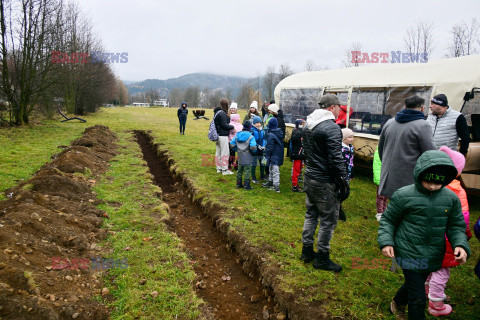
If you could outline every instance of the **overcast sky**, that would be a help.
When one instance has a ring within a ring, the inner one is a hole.
[[[403,40],[406,28],[420,21],[434,23],[434,50],[431,59],[444,57],[450,38],[449,31],[453,25],[465,20],[469,21],[480,12],[480,0],[411,0],[395,1],[373,0],[367,1],[349,0],[323,1],[303,0],[129,0],[77,0],[81,9],[90,19],[107,52],[128,52],[128,64],[115,63],[113,68],[123,80],[166,79],[197,72],[210,72],[218,74],[254,77],[265,72],[269,65],[278,67],[283,63],[288,63],[295,72],[303,71],[307,59],[312,59],[319,67],[340,68],[346,51],[353,42],[360,42],[364,52],[389,52],[393,50],[404,50]]]

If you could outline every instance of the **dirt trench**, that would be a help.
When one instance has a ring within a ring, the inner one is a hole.
[[[286,315],[276,307],[270,291],[266,289],[259,280],[259,274],[252,269],[248,276],[242,268],[242,260],[237,253],[233,252],[227,240],[218,230],[214,221],[205,215],[202,208],[190,199],[188,192],[180,182],[176,180],[170,171],[166,162],[158,156],[157,145],[152,144],[152,139],[146,132],[136,131],[135,135],[155,182],[162,190],[162,200],[169,205],[171,218],[167,225],[182,239],[189,256],[194,263],[193,267],[197,275],[197,279],[195,285],[197,294],[208,304],[209,317],[216,319],[236,319],[240,320],[265,319],[286,319]]]

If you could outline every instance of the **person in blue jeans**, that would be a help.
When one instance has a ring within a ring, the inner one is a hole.
[[[185,134],[185,127],[187,119],[188,112],[187,105],[185,102],[182,102],[181,106],[177,111],[177,115],[179,120],[180,128],[180,134],[183,135]]]
[[[251,130],[255,139],[257,143],[257,149],[253,155],[253,160],[252,164],[251,171],[252,182],[258,184],[259,182],[256,177],[256,169],[257,163],[260,163],[260,178],[261,180],[265,179],[265,166],[262,162],[263,155],[263,151],[265,148],[267,140],[264,132],[262,128],[262,120],[260,116],[253,116],[253,125]]]

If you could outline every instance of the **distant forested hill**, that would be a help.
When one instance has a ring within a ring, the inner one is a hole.
[[[241,86],[245,83],[252,81],[252,79],[237,77],[220,75],[205,73],[193,73],[174,78],[165,80],[153,79],[149,79],[127,85],[128,90],[130,94],[134,94],[147,91],[149,89],[154,89],[159,91],[161,95],[165,94],[168,95],[168,93],[171,89],[176,88],[183,89],[194,86],[198,86],[201,90],[205,88],[212,90],[216,90],[220,89],[224,91],[230,90],[234,95],[238,93]]]

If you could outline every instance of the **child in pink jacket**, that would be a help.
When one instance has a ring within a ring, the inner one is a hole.
[[[447,315],[452,312],[452,308],[449,304],[445,304],[444,301],[446,297],[444,290],[450,276],[450,268],[460,265],[455,259],[453,248],[447,238],[446,243],[446,252],[442,264],[442,268],[430,274],[425,284],[426,294],[428,295],[429,303],[428,312],[435,316]],[[466,230],[467,238],[471,239],[471,233],[469,227],[469,209],[466,192],[462,187],[459,180],[455,179],[445,188],[451,189],[459,198],[462,206],[462,211],[466,224]],[[465,165],[465,157],[460,153],[452,150],[446,146],[442,146],[439,150],[445,152],[452,160],[458,172],[457,179],[460,175]]]
[[[230,142],[235,138],[236,134],[242,131],[243,130],[243,126],[240,122],[240,115],[236,113],[232,113],[230,117],[230,125],[234,126],[234,129],[231,130],[228,137],[228,141]],[[236,153],[229,143],[230,149],[229,166],[229,170],[233,165],[235,168],[236,169],[238,165],[238,161],[236,161]]]

